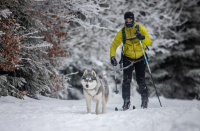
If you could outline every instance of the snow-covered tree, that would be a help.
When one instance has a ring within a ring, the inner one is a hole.
[[[190,22],[198,21],[198,4],[199,0],[183,0],[179,1],[167,0],[114,0],[116,1],[108,0],[39,0],[0,0],[0,43],[0,94],[3,95],[11,94],[21,98],[27,91],[29,96],[36,97],[37,92],[53,97],[65,99],[72,98],[79,99],[80,91],[73,91],[65,87],[74,86],[81,90],[80,79],[82,72],[86,69],[95,69],[99,74],[111,71],[113,68],[110,64],[110,60],[109,56],[110,46],[117,32],[123,27],[124,23],[123,16],[125,12],[130,11],[134,13],[136,21],[147,29],[153,42],[148,51],[149,61],[153,76],[155,79],[159,94],[162,94],[167,97],[177,97],[176,90],[184,88],[185,92],[199,92],[199,77],[197,72],[199,71],[198,65],[199,57],[198,51],[199,47],[192,44],[188,45],[194,37],[197,38],[199,33],[195,28],[189,26]],[[150,94],[154,94],[154,89],[152,85],[150,77],[147,72],[147,82]],[[175,68],[172,71],[175,62],[182,66],[181,73]],[[117,60],[120,61],[121,45],[117,51]],[[187,88],[192,80],[194,84],[192,91]],[[122,73],[118,73],[118,83],[120,83]],[[171,77],[176,84],[170,85]],[[69,77],[71,73],[78,74]],[[192,65],[190,61],[197,64]],[[191,47],[189,51],[186,47]],[[112,78],[112,74],[107,77]],[[183,71],[187,72],[185,76]],[[188,82],[190,79],[189,84],[183,82]],[[183,25],[187,25],[185,29]],[[67,54],[67,58],[63,59]],[[189,59],[193,55],[193,59]],[[172,76],[173,73],[177,74]],[[107,80],[112,81],[112,79]]]
[[[177,26],[174,31],[178,33],[172,35],[177,39],[179,43],[175,45],[171,48],[170,54],[161,54],[157,55],[155,59],[153,59],[153,64],[151,65],[153,69],[154,75],[157,80],[159,89],[160,89],[160,93],[167,97],[172,98],[191,99],[195,98],[200,100],[200,86],[199,82],[200,78],[199,72],[200,68],[199,40],[200,42],[199,35],[199,21],[200,21],[199,17],[200,1],[198,0],[182,0],[178,1],[170,1],[172,5],[178,7],[178,10],[182,10],[178,18],[182,21],[185,21],[183,25]]]
[[[17,68],[19,68],[19,66],[17,65],[20,60],[19,51],[22,46],[20,43],[20,36],[23,37],[16,31],[19,27],[19,26],[16,21],[16,20],[12,15],[11,17],[12,12],[7,8],[4,6],[5,4],[9,5],[11,3],[6,3],[6,1],[1,1],[2,4],[0,10],[0,44],[1,42],[0,47],[1,52],[0,55],[0,96],[2,95],[6,95],[9,93],[8,92],[18,97],[22,98],[22,96],[18,89],[16,89],[17,86],[21,87],[26,82],[24,78],[20,77],[15,77],[16,74],[13,74],[13,71]],[[12,74],[14,75],[9,75]]]
[[[36,93],[39,92],[47,93],[51,93],[54,88],[50,86],[53,83],[49,80],[55,80],[56,78],[54,71],[54,65],[58,63],[57,61],[51,61],[50,57],[57,57],[57,56],[61,57],[66,56],[64,52],[56,46],[49,42],[50,41],[43,38],[49,33],[42,33],[47,30],[45,26],[40,19],[36,16],[41,15],[36,10],[32,11],[31,7],[34,1],[24,0],[2,0],[1,11],[1,22],[3,27],[0,27],[2,32],[0,41],[2,45],[11,45],[9,46],[4,46],[4,48],[8,48],[8,52],[14,50],[13,53],[9,52],[5,53],[1,52],[2,57],[8,61],[2,61],[3,65],[1,73],[1,94],[6,95],[10,94],[11,95],[22,98],[22,95],[24,95],[24,91],[31,97],[37,98]],[[8,27],[6,29],[12,28],[13,34],[8,31],[4,29],[4,26]],[[61,37],[66,34],[60,34],[60,32],[56,34]],[[8,21],[9,25],[5,24],[4,20]],[[5,11],[10,12],[5,14]],[[10,61],[9,57],[13,58]],[[5,40],[5,38],[11,40]],[[12,43],[15,46],[11,46]],[[14,22],[13,24],[10,22]]]

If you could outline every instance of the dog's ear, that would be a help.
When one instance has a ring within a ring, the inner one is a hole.
[[[95,78],[96,76],[96,74],[94,70],[92,70],[92,74]]]
[[[88,72],[86,69],[83,74],[83,76],[87,74]]]

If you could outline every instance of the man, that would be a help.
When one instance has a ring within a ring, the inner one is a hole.
[[[145,75],[146,63],[145,61],[143,52],[139,41],[142,41],[143,48],[145,53],[145,46],[150,46],[151,44],[151,40],[147,31],[143,26],[139,25],[139,31],[136,31],[136,27],[137,23],[134,19],[134,14],[131,12],[126,12],[124,15],[125,23],[124,25],[126,37],[126,41],[123,46],[124,46],[123,57],[123,67],[130,65],[132,61],[138,61],[132,66],[127,69],[123,70],[123,76],[122,93],[122,97],[124,101],[123,109],[125,110],[129,109],[130,105],[130,84],[132,80],[132,73],[135,66],[136,79],[141,95],[142,104],[141,105],[142,108],[147,108],[148,104],[148,90],[145,81]],[[115,56],[116,51],[117,47],[123,42],[122,28],[117,34],[110,48],[110,50],[111,64],[116,67],[117,63]]]

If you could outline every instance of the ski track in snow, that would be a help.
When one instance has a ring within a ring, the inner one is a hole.
[[[92,102],[92,114],[87,114],[86,109],[86,103],[84,99],[80,100],[58,100],[40,96],[41,100],[36,100],[26,97],[25,96],[25,100],[20,100],[9,96],[0,98],[0,131],[88,131],[92,130],[99,131],[200,131],[200,105],[199,101],[195,100],[183,100],[160,98],[162,103],[163,107],[160,107],[159,103],[157,98],[150,98],[149,106],[148,109],[140,109],[140,103],[141,103],[139,94],[135,93],[134,97],[131,97],[131,106],[136,106],[136,110],[120,111],[114,111],[115,107],[121,108],[123,102],[120,95],[111,94],[109,101],[106,108],[106,113],[97,115],[95,113],[95,104],[96,103]]]

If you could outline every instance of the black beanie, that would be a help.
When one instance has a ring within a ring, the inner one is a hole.
[[[134,15],[132,12],[126,12],[124,15],[124,20],[128,18],[129,18],[133,19],[134,22]]]

